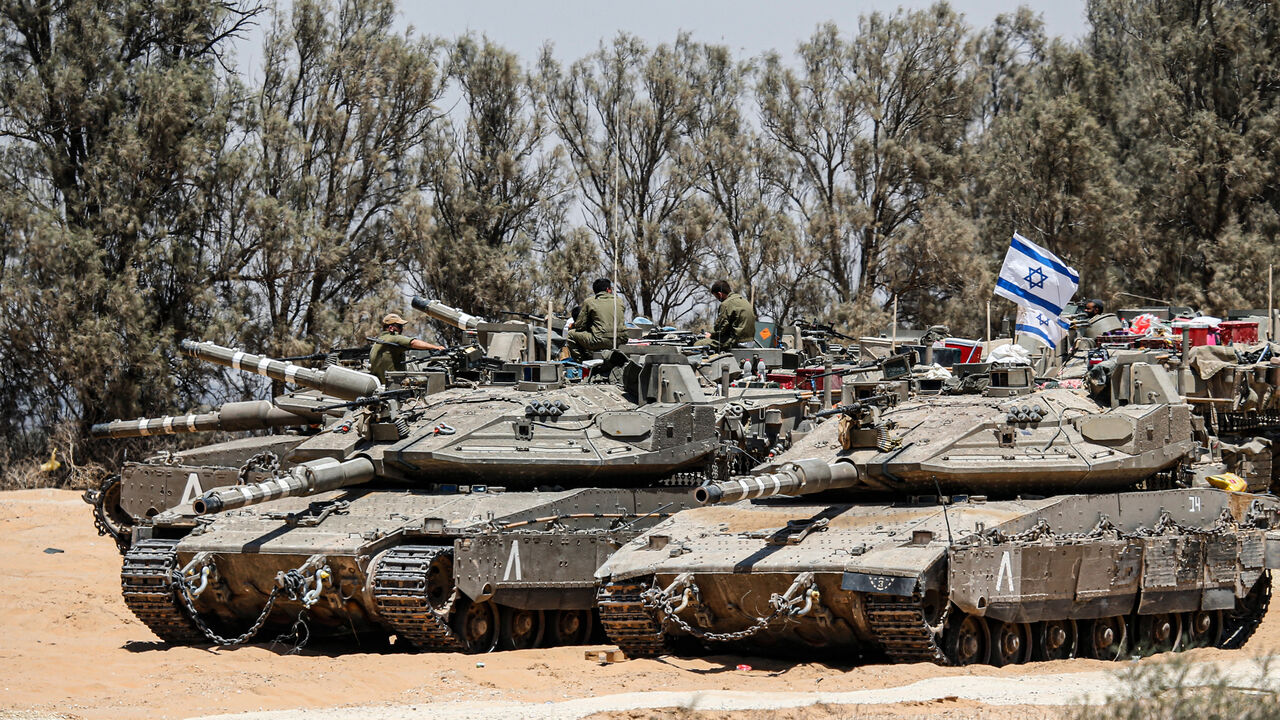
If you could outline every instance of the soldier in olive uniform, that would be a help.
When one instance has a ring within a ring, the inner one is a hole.
[[[715,351],[720,352],[736,347],[754,345],[756,316],[750,302],[739,293],[733,292],[727,280],[715,281],[711,288],[712,294],[720,303],[713,330],[709,337],[694,343],[701,346],[709,346]]]
[[[601,278],[594,281],[592,288],[594,295],[583,302],[574,321],[573,329],[568,335],[570,346],[574,359],[580,362],[589,358],[592,351],[608,349],[614,346],[616,336],[618,344],[626,343],[627,337],[619,300],[612,290],[610,280]]]
[[[405,371],[405,351],[409,349],[426,350],[444,350],[444,346],[429,343],[419,339],[408,337],[402,334],[406,321],[396,313],[389,313],[382,319],[383,331],[377,338],[370,351],[370,372],[385,384],[387,371]]]

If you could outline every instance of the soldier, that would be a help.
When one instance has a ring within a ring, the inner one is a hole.
[[[754,343],[756,318],[754,310],[748,300],[732,290],[727,280],[722,279],[715,282],[711,288],[712,294],[720,303],[713,331],[710,336],[694,344],[708,346],[718,352],[741,346],[748,346]]]
[[[405,353],[407,349],[428,350],[445,350],[444,346],[429,343],[419,339],[408,337],[402,334],[406,321],[396,313],[389,313],[382,318],[383,331],[376,339],[370,351],[370,372],[385,384],[387,371],[405,371]]]
[[[623,317],[619,307],[619,300],[613,292],[610,280],[601,278],[594,281],[592,288],[594,296],[585,300],[582,304],[573,323],[573,330],[568,335],[571,351],[575,360],[582,361],[589,358],[592,351],[614,347],[616,337],[621,338],[621,342],[626,342],[626,337]]]
[[[1105,308],[1103,302],[1098,299],[1090,299],[1084,304],[1083,311],[1087,319],[1091,319],[1105,312]]]

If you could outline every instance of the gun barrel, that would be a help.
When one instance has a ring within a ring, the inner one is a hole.
[[[288,475],[253,484],[231,486],[213,489],[191,502],[194,512],[200,515],[222,512],[285,497],[311,495],[367,482],[375,476],[374,464],[367,457],[356,457],[343,461],[327,458],[309,461],[295,466]]]
[[[414,308],[441,322],[465,331],[475,331],[483,318],[469,314],[457,308],[450,307],[439,301],[429,299],[416,295],[411,302]]]
[[[245,431],[308,424],[308,419],[278,407],[267,401],[229,402],[213,412],[130,420],[121,420],[93,425],[89,431],[92,438],[121,438],[214,431]]]
[[[323,369],[313,369],[217,345],[213,343],[183,340],[181,346],[189,355],[224,366],[265,376],[277,381],[295,384],[348,400],[370,395],[382,389],[380,381],[374,375],[338,366],[329,366]]]
[[[695,492],[695,500],[703,505],[733,502],[737,500],[770,497],[776,495],[797,495],[817,493],[832,489],[852,486],[858,482],[858,470],[852,463],[839,461],[831,463],[820,459],[804,459],[786,465],[775,472],[743,476],[697,488]]]

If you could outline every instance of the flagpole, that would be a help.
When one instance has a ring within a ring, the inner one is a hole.
[[[1273,265],[1269,264],[1268,271],[1268,323],[1266,336],[1268,341],[1272,341],[1276,336],[1274,331],[1273,288]]]
[[[986,329],[985,340],[988,345],[991,341],[991,303],[989,299],[986,303]]]

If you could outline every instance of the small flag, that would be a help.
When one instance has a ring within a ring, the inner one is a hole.
[[[1079,286],[1079,275],[1054,254],[1015,233],[1001,269],[994,293],[1024,307],[1039,311],[1050,317],[1059,317]]]
[[[1027,335],[1043,343],[1049,347],[1056,349],[1067,333],[1070,326],[1057,315],[1050,315],[1035,308],[1020,307],[1016,328],[1017,332]]]

